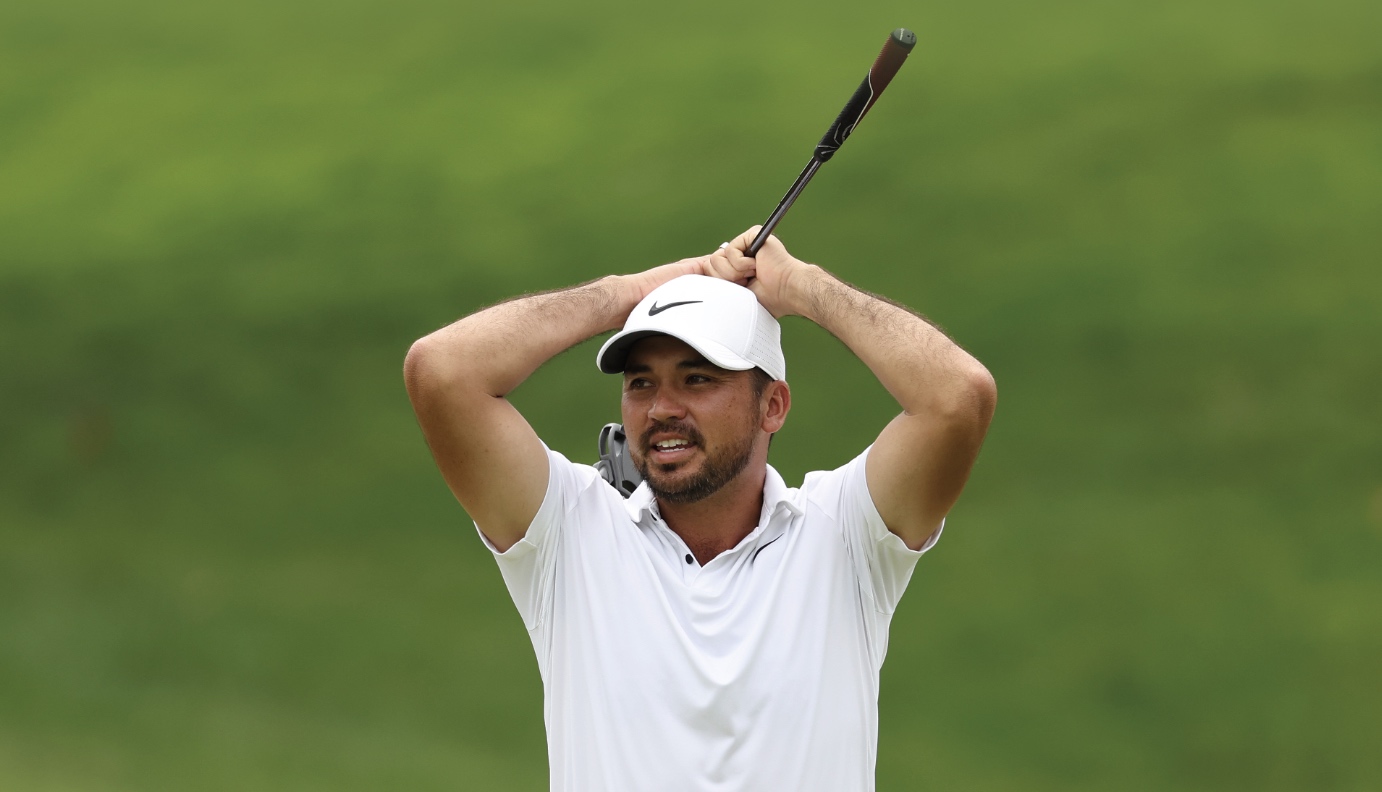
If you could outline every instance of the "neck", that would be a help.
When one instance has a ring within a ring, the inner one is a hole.
[[[702,566],[721,553],[734,547],[757,526],[763,503],[763,491],[766,478],[766,460],[755,460],[725,486],[707,498],[693,503],[673,503],[657,498],[660,514],[671,530],[680,536]]]

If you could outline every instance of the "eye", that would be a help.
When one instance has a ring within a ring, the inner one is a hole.
[[[707,383],[711,381],[709,377],[699,374],[692,374],[687,377],[687,384],[696,384]]]
[[[650,384],[648,380],[644,378],[638,377],[627,381],[625,386],[627,390],[641,389],[649,386]]]

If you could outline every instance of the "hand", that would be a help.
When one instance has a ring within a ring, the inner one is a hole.
[[[791,256],[781,242],[774,236],[770,235],[758,252],[757,257],[748,257],[745,253],[762,226],[755,226],[744,232],[708,258],[707,273],[748,287],[766,309],[776,317],[799,314],[789,298],[788,286],[793,277],[805,270],[809,265]]]
[[[686,274],[712,275],[709,264],[710,256],[698,256],[655,267],[640,273],[623,276],[628,289],[630,301],[628,303],[629,310],[660,285]]]

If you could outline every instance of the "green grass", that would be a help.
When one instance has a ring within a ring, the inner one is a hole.
[[[991,367],[1001,387],[997,422],[945,540],[922,564],[897,616],[883,682],[880,790],[1368,790],[1382,787],[1382,399],[1382,53],[1382,8],[1374,3],[1110,3],[794,6],[503,5],[260,3],[221,8],[147,1],[114,5],[77,2],[0,5],[0,790],[544,789],[546,776],[540,685],[530,647],[493,564],[433,469],[401,389],[401,358],[411,340],[489,301],[708,251],[770,210],[892,26],[910,25],[922,39],[909,66],[780,229],[793,252],[928,313]],[[784,329],[795,408],[773,458],[789,481],[852,457],[895,409],[863,368],[822,331],[794,319]],[[595,430],[617,416],[616,384],[595,372],[590,342],[546,366],[514,398],[547,441],[573,458],[592,461]]]

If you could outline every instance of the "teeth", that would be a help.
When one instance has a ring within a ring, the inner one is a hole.
[[[677,439],[673,440],[666,440],[657,442],[655,446],[659,448],[668,449],[689,445],[689,441]]]

